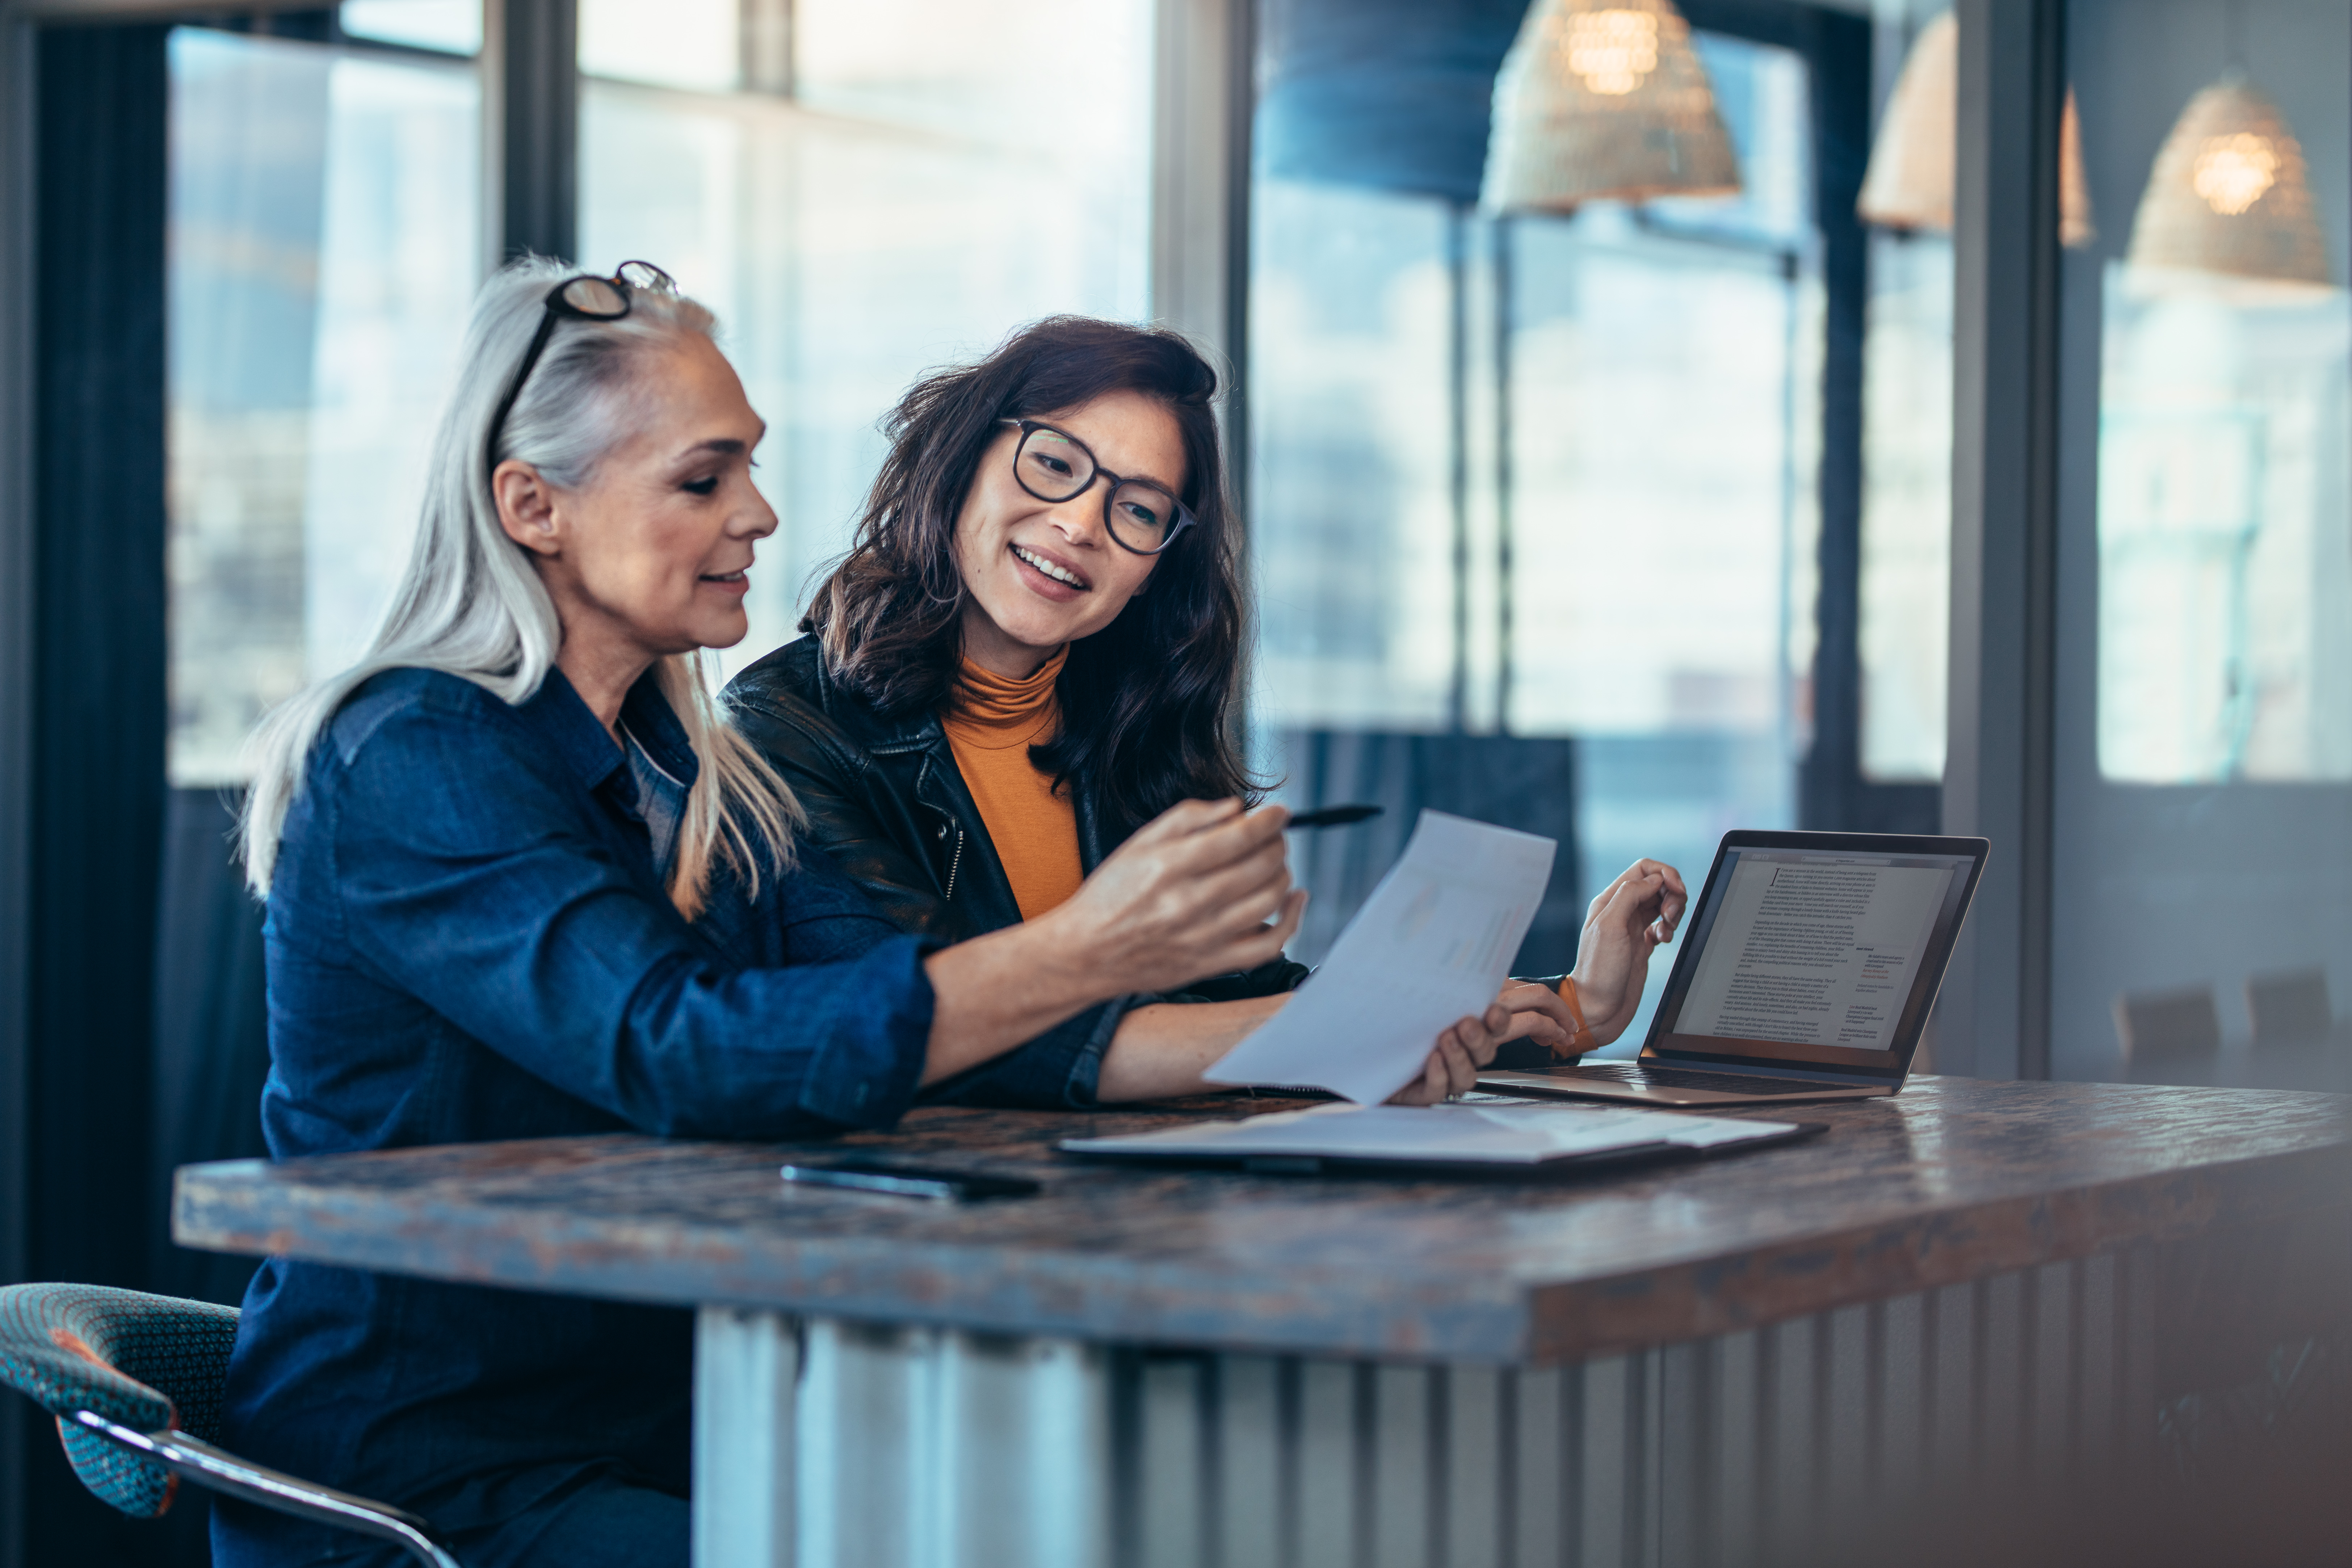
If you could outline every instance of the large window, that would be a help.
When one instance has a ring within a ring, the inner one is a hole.
[[[2347,490],[2347,366],[2352,366],[2352,317],[2344,290],[2301,282],[2199,275],[2116,258],[2104,268],[2097,534],[2099,565],[2098,762],[2111,781],[2158,784],[2352,779],[2352,493]],[[2227,209],[2253,195],[2269,171],[2255,154],[2235,185],[2209,176],[2210,195],[2198,191],[2196,161],[2217,153],[2187,152],[2186,191],[2154,190],[2142,200],[2206,205],[2214,222],[2251,217]],[[2190,128],[2189,137],[2228,142],[2242,133]],[[2179,173],[2159,163],[2152,181]]]
[[[605,268],[632,256],[656,259],[721,315],[726,345],[771,428],[760,476],[782,521],[754,576],[752,635],[723,658],[730,669],[792,637],[810,574],[841,550],[881,452],[880,417],[923,369],[984,351],[1017,324],[1062,310],[1139,321],[1147,315],[1152,72],[1150,5],[1062,0],[1007,16],[928,0],[803,0],[792,7],[696,0],[667,6],[583,0],[580,261]],[[269,705],[359,657],[383,613],[413,538],[427,450],[487,250],[479,232],[478,7],[434,0],[352,0],[339,12],[335,43],[183,28],[172,49],[172,778],[187,786],[236,782],[244,737]]]
[[[414,532],[427,450],[479,268],[479,100],[470,62],[185,27],[172,34],[168,258],[171,779],[184,787],[238,781],[243,739],[267,707],[357,658],[373,627]]]
[[[1864,777],[1885,783],[1939,782],[1945,763],[1951,505],[1954,282],[1951,230],[1957,159],[1958,38],[1949,0],[1884,0],[1877,7],[1873,156],[1860,209],[1871,222],[1864,372],[1863,492],[1858,566],[1859,762]]]
[[[758,475],[782,521],[753,572],[751,636],[722,658],[730,671],[793,637],[811,574],[845,547],[861,497],[883,455],[879,418],[924,369],[983,353],[1017,324],[1061,311],[1139,321],[1149,313],[1152,6],[1145,0],[1054,0],[1009,11],[927,0],[797,0],[785,47],[750,51],[733,4],[652,7],[628,0],[582,0],[581,259],[601,266],[635,256],[656,260],[722,317],[723,342],[771,429]]]
[[[2087,184],[2100,213],[2096,240],[2065,254],[2053,1026],[2054,1069],[2062,1076],[2199,1076],[2344,1088],[2341,1048],[2325,1045],[2338,1002],[2352,987],[2352,410],[2347,260],[2352,247],[2352,95],[2344,70],[2352,26],[2342,5],[2259,0],[2071,0],[2066,28]]]
[[[1278,0],[1265,8],[1251,300],[1252,528],[1263,615],[1254,713],[1262,762],[1300,798],[1368,797],[1472,812],[1564,837],[1562,867],[1521,967],[1564,967],[1584,899],[1639,855],[1667,857],[1699,876],[1726,828],[1793,824],[1796,768],[1811,742],[1822,489],[1826,308],[1814,163],[1819,93],[1809,58],[1770,40],[1697,30],[1693,47],[1740,168],[1737,195],[1587,203],[1559,213],[1498,210],[1486,172],[1495,72],[1520,14]],[[1325,836],[1298,852],[1316,895],[1303,952],[1333,936],[1410,820],[1384,823],[1372,850]]]
[[[1946,750],[1952,461],[1953,252],[1948,232],[1874,232],[1869,251],[1870,289],[1864,363],[1864,481],[1860,560],[1861,765],[1865,777],[1883,782],[1941,782]]]

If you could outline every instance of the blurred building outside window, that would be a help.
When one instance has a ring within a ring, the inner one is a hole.
[[[345,38],[388,44],[460,56],[478,55],[482,42],[483,10],[481,0],[342,0],[338,10],[338,26]]]
[[[1880,783],[1941,782],[1945,763],[1948,647],[1953,386],[1953,254],[1948,233],[1872,233],[1864,374],[1864,489],[1860,570],[1861,753],[1864,777]]]
[[[1870,233],[1864,374],[1863,500],[1860,560],[1861,769],[1873,783],[1940,783],[1944,768],[1948,643],[1954,286],[1950,211],[1957,151],[1957,58],[1948,39],[1931,37],[1931,25],[1950,16],[1949,0],[1875,0],[1873,179],[1897,185],[1897,216],[1871,210],[1876,185],[1864,192],[1864,216],[1876,220]],[[1912,124],[1889,125],[1907,67]],[[1928,144],[1890,148],[1890,135]]]
[[[635,256],[658,261],[721,315],[723,341],[771,428],[759,475],[782,521],[754,574],[752,635],[721,659],[721,675],[791,639],[810,574],[841,551],[883,448],[879,419],[923,370],[982,353],[1019,323],[1066,310],[1137,321],[1147,317],[1153,14],[1142,1],[1034,5],[1010,18],[929,0],[631,4],[582,5],[581,262],[602,268]],[[190,28],[173,35],[172,207],[172,779],[184,786],[238,782],[243,739],[268,706],[360,656],[406,562],[429,447],[479,270],[479,97],[471,61],[428,58],[479,49],[479,7],[440,0],[349,0],[339,15],[344,37],[398,46],[396,53]]]
[[[348,665],[362,649],[412,539],[428,449],[478,270],[479,94],[472,64],[184,26],[172,34],[168,237],[169,779],[181,788],[241,783],[243,741],[262,712],[313,679]]]
[[[629,0],[582,0],[581,258],[599,268],[630,257],[656,260],[721,317],[722,342],[769,428],[756,476],[782,520],[752,574],[751,635],[718,660],[727,675],[792,638],[813,574],[846,547],[860,502],[885,451],[878,422],[923,371],[982,355],[1023,322],[1066,311],[1137,321],[1148,318],[1154,13],[1149,0],[1049,0],[1008,11],[926,0],[794,0],[782,45],[750,26],[766,14],[758,1],[687,0],[656,8]]]
[[[2152,291],[2128,260],[2107,267],[2098,468],[2098,763],[2103,777],[2126,784],[2352,780],[2352,490],[2347,490],[2347,364],[2352,364],[2352,312],[2340,288],[2251,299],[2228,280],[2167,279]]]

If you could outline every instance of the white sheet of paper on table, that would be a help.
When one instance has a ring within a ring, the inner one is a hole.
[[[1420,1108],[1328,1104],[1304,1110],[1265,1114],[1243,1121],[1188,1124],[1141,1134],[1063,1142],[1061,1148],[1081,1152],[1224,1157],[1260,1155],[1421,1161],[1531,1166],[1565,1157],[1670,1145],[1701,1150],[1790,1132],[1792,1124],[1700,1117],[1653,1110],[1594,1106],[1454,1104]]]
[[[1316,1087],[1367,1105],[1382,1100],[1418,1077],[1440,1031],[1493,1002],[1541,900],[1557,847],[1556,841],[1424,809],[1404,852],[1339,937],[1323,963],[1280,1011],[1210,1068],[1205,1077],[1220,1083]]]

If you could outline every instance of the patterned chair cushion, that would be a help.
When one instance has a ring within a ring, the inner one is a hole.
[[[157,1517],[168,1509],[177,1479],[161,1467],[139,1458],[70,1421],[73,1412],[87,1409],[142,1433],[170,1427],[209,1440],[216,1436],[226,1372],[238,1319],[236,1309],[100,1287],[33,1283],[0,1288],[0,1382],[24,1393],[58,1417],[59,1435],[78,1477],[99,1498],[133,1517]]]

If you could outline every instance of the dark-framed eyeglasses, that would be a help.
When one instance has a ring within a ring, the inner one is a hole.
[[[1130,552],[1147,555],[1159,554],[1197,519],[1175,496],[1152,480],[1120,477],[1103,468],[1082,440],[1037,420],[1005,418],[998,422],[1022,432],[1013,455],[1013,475],[1024,492],[1047,502],[1067,501],[1085,492],[1098,479],[1106,481],[1105,522],[1111,539]]]
[[[616,321],[631,312],[633,295],[640,289],[670,296],[677,292],[675,281],[665,270],[646,261],[624,261],[610,278],[585,273],[563,279],[546,294],[540,325],[499,404],[489,426],[485,448],[486,472],[495,471],[499,441],[505,423],[562,316],[592,321]]]

